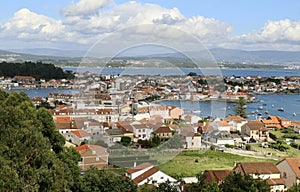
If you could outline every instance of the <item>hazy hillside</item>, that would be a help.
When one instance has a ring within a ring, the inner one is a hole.
[[[210,50],[210,52],[215,59],[219,62],[223,62],[229,64],[237,63],[242,64],[261,64],[300,65],[300,52],[284,51],[249,51],[229,49],[215,48]],[[14,62],[33,61],[33,62],[40,61],[47,63],[53,63],[62,66],[77,66],[82,60],[82,56],[85,54],[84,51],[72,50],[44,49],[25,49],[23,50],[15,50],[23,53],[12,52],[8,51],[0,51],[0,61]],[[131,66],[138,61],[143,64],[143,66],[153,66],[153,62],[159,63],[159,67],[168,67],[170,64],[183,67],[194,67],[191,64],[191,60],[186,57],[181,53],[164,53],[160,54],[137,56],[133,57],[127,56],[112,59],[115,60],[108,63],[111,67],[124,67]],[[104,63],[106,64],[109,58],[84,58],[84,66],[99,66],[99,63]],[[191,52],[191,54],[207,56],[207,51],[204,52]]]

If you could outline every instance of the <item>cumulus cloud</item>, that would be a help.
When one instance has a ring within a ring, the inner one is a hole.
[[[295,42],[300,41],[300,21],[292,21],[288,19],[284,19],[286,20],[272,21],[268,21],[260,31],[255,31],[251,33],[242,35],[240,38],[245,41],[249,43],[254,43],[261,42],[270,43],[283,42],[281,43],[288,42]]]
[[[50,18],[46,16],[34,13],[29,10],[24,8],[16,12],[13,16],[7,23],[3,25],[2,30],[1,36],[4,37],[15,36],[21,39],[40,39],[49,40],[53,39],[62,38],[63,36],[67,37],[70,33],[66,33],[65,28],[60,21]]]
[[[100,9],[106,6],[113,4],[113,1],[111,0],[80,0],[80,1],[76,3],[72,3],[67,7],[62,9],[62,13],[66,16],[72,16],[85,15],[89,15],[97,13]]]
[[[154,4],[145,4],[134,1],[118,5],[114,4],[113,0],[81,0],[76,3],[72,3],[68,6],[62,9],[65,19],[59,20],[35,13],[27,9],[22,9],[16,12],[6,23],[0,24],[0,38],[1,42],[6,42],[10,39],[26,41],[39,45],[45,42],[45,44],[54,43],[66,44],[91,45],[98,40],[102,39],[119,31],[123,31],[124,34],[115,35],[116,41],[123,40],[134,41],[134,39],[145,39],[145,42],[150,42],[151,38],[160,38],[162,43],[166,40],[187,43],[187,34],[191,34],[207,47],[244,48],[248,48],[253,49],[257,47],[264,49],[268,47],[279,48],[289,45],[298,46],[300,39],[300,21],[283,20],[277,21],[269,21],[260,29],[247,34],[239,35],[234,35],[233,28],[226,23],[215,19],[198,16],[187,17],[182,14],[178,8],[167,8]],[[128,28],[141,25],[142,26],[126,30]],[[104,9],[102,9],[109,5],[113,5]],[[146,27],[144,25],[152,25]]]

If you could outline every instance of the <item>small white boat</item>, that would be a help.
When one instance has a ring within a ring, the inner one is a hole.
[[[263,106],[259,106],[258,109],[261,110],[263,109]]]
[[[201,113],[201,111],[199,110],[194,110],[191,112],[196,113]]]
[[[293,116],[296,116],[296,113],[294,111]]]

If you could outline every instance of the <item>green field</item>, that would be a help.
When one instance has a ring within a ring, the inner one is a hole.
[[[219,151],[205,150],[207,151],[200,151],[184,151],[178,155],[173,159],[164,164],[158,166],[159,169],[173,177],[177,178],[182,177],[186,177],[195,176],[205,170],[228,169],[233,169],[234,163],[237,162],[256,162],[267,161],[271,162],[276,163],[277,161],[271,159],[259,158],[248,157],[236,155]]]

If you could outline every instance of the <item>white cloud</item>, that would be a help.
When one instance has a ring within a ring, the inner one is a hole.
[[[80,0],[80,1],[76,3],[72,3],[67,7],[63,9],[62,8],[62,13],[66,16],[70,16],[85,15],[89,15],[97,13],[99,10],[106,6],[113,4],[113,1],[111,0]]]
[[[81,0],[76,3],[72,3],[61,11],[66,17],[61,20],[54,19],[41,14],[35,13],[27,9],[22,9],[16,12],[10,20],[0,25],[0,38],[1,42],[8,42],[11,38],[14,42],[18,41],[29,42],[33,45],[39,46],[44,44],[59,45],[91,45],[98,40],[113,34],[117,31],[123,30],[124,34],[119,34],[114,37],[124,40],[144,39],[148,42],[152,38],[161,39],[163,43],[165,40],[176,41],[186,43],[187,38],[187,34],[192,34],[199,39],[201,43],[208,47],[216,47],[253,49],[257,48],[262,49],[285,49],[288,47],[298,49],[298,45],[300,40],[300,21],[283,20],[277,21],[269,21],[260,29],[247,34],[239,35],[234,35],[232,26],[224,22],[211,18],[206,18],[202,16],[185,17],[178,8],[165,8],[155,4],[144,4],[134,1],[118,5],[113,4],[113,0]],[[127,27],[142,25],[141,27],[136,27],[131,30],[125,30]],[[150,27],[144,27],[144,25],[153,25]],[[109,5],[113,6],[102,9]]]
[[[300,21],[293,21],[286,19],[285,20],[273,21],[268,21],[260,31],[255,31],[251,33],[242,35],[240,38],[242,38],[240,39],[249,43],[255,43],[259,42],[264,43],[271,43],[280,42],[284,43],[284,42],[288,43],[289,42],[295,42],[300,41]]]
[[[10,20],[3,26],[2,30],[1,37],[10,37],[15,36],[20,39],[30,39],[47,40],[51,40],[61,38],[65,38],[70,34],[65,32],[65,28],[60,21],[50,18],[46,16],[34,13],[29,10],[24,8],[16,12]]]

